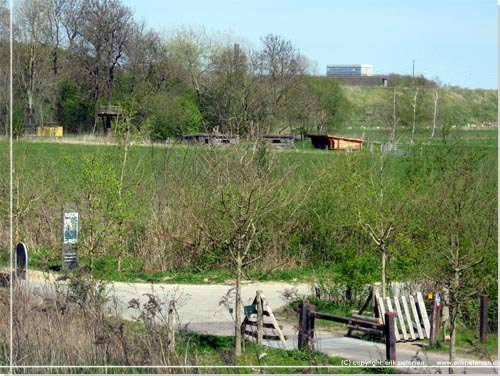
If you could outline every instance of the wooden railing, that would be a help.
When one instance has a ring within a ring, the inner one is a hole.
[[[122,113],[123,111],[122,107],[121,106],[113,105],[108,105],[104,106],[99,106],[97,109],[97,113],[100,114],[108,114],[112,115],[115,114],[117,115]]]

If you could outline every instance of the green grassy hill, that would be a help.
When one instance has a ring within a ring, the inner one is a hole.
[[[428,128],[432,127],[434,115],[434,103],[436,91],[438,95],[437,114],[437,127],[451,127],[480,126],[485,122],[497,122],[498,116],[498,92],[493,90],[475,90],[448,88],[419,88],[417,97],[416,114],[417,128]],[[394,120],[394,91],[396,91],[396,117],[399,127],[407,127],[412,125],[413,117],[413,108],[415,89],[411,88],[392,88],[357,86],[350,86],[344,85],[343,90],[352,107],[351,121],[348,126],[354,128],[391,128]]]

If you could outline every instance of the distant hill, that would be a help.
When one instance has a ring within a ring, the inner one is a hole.
[[[494,90],[474,90],[453,88],[419,87],[418,92],[412,87],[394,87],[342,85],[343,91],[351,105],[351,120],[345,125],[352,127],[388,127],[392,126],[395,114],[399,126],[410,126],[413,121],[415,94],[417,94],[415,115],[418,127],[428,127],[432,125],[434,120],[435,101],[437,92],[437,104],[436,121],[439,126],[465,126],[469,125],[480,126],[496,126],[498,119],[498,92]]]
[[[403,87],[407,86],[409,87],[414,85],[420,87],[431,88],[435,88],[439,86],[438,83],[423,76],[418,76],[414,77],[406,75],[390,74],[385,75],[359,76],[327,76],[328,79],[336,81],[343,85],[356,86],[375,86],[382,87],[385,79],[385,85],[388,87]]]

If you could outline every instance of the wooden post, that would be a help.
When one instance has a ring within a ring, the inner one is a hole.
[[[316,306],[312,305],[308,305],[307,308],[307,319],[306,334],[307,332],[305,346],[308,352],[309,351],[313,351],[314,345],[314,339],[315,319],[315,315]]]
[[[430,331],[429,346],[431,346],[435,345],[438,341],[440,321],[440,312],[441,314],[440,307],[440,298],[439,294],[434,294],[435,297],[433,307],[433,311]]]
[[[309,304],[308,303],[306,299],[304,299],[301,303],[299,309],[299,322],[298,345],[298,350],[302,350],[307,347],[306,346],[307,331],[307,317],[308,313],[307,308]]]
[[[262,295],[261,297],[262,291],[257,289],[256,293],[257,309],[257,343],[258,345],[262,345],[263,335],[263,304]]]
[[[371,291],[372,297],[372,311],[373,317],[379,317],[379,311],[377,305],[377,296],[379,296],[380,292],[380,284],[378,283],[374,283],[372,286],[372,293]]]
[[[170,301],[168,313],[167,330],[167,351],[170,352],[174,352],[175,350],[175,323],[176,321],[175,316],[176,314],[175,301]]]
[[[488,296],[486,295],[481,295],[480,298],[480,340],[483,344],[487,342],[488,317]]]
[[[395,316],[394,312],[385,312],[384,316],[385,318],[384,332],[385,336],[386,352],[386,359],[394,364],[395,364],[396,360],[396,353],[395,320]]]

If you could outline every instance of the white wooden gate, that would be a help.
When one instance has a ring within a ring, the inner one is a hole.
[[[395,312],[396,333],[396,341],[404,341],[430,338],[430,323],[423,298],[421,292],[417,292],[416,294],[408,296],[388,297],[384,299],[380,296],[376,294],[376,303],[380,317],[384,319],[385,312]]]

